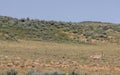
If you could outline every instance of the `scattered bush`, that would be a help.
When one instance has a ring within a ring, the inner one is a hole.
[[[66,73],[62,71],[58,70],[44,71],[40,71],[33,69],[31,70],[30,70],[24,75],[115,75],[113,74],[108,73],[102,72],[104,73],[97,72],[87,73],[84,71],[79,71],[81,72],[75,71],[71,71],[70,73]],[[17,75],[17,71],[13,69],[11,69],[6,72],[7,73],[0,72],[0,75]]]
[[[25,18],[21,19],[18,19],[10,17],[4,16],[0,16],[0,33],[4,34],[3,35],[7,34],[7,37],[5,36],[0,36],[0,38],[3,37],[7,39],[3,39],[5,40],[9,40],[16,41],[19,39],[17,38],[24,40],[22,39],[37,40],[43,40],[47,41],[52,40],[52,41],[73,42],[74,44],[74,41],[72,41],[77,39],[70,39],[70,37],[76,37],[76,35],[79,36],[82,34],[87,38],[85,39],[93,38],[91,39],[103,40],[107,40],[111,42],[108,38],[109,35],[113,37],[117,37],[116,34],[117,36],[120,32],[120,25],[118,24],[107,23],[97,22],[88,21],[82,22],[65,22],[49,21],[41,20]],[[111,30],[115,33],[110,33],[106,31]],[[77,40],[80,41],[79,37]],[[113,40],[114,40],[118,41],[114,38]],[[118,39],[120,38],[118,35]]]

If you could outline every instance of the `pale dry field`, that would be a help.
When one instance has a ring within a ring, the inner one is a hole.
[[[112,72],[115,74],[113,75],[118,75],[119,72],[120,74],[120,47],[118,44],[104,43],[94,45],[84,44],[75,44],[61,43],[49,42],[27,41],[21,40],[20,42],[0,41],[0,69],[2,70],[7,69],[12,67],[13,68],[22,69],[28,70],[26,69],[36,68],[42,70],[57,69],[61,69],[65,71],[76,70],[84,70],[88,72],[94,71],[103,72]],[[95,55],[101,56],[99,55],[104,55],[99,58],[92,58],[92,56],[97,56]]]

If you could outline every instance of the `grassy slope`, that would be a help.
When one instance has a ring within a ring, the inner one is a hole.
[[[0,16],[0,39],[5,40],[16,40],[20,39],[31,40],[44,40],[49,41],[66,42],[83,43],[93,43],[95,41],[110,42],[119,43],[120,41],[120,25],[118,24],[107,23],[95,22],[91,22],[87,21],[83,22],[75,22],[77,23],[71,22],[60,22],[52,21],[36,20],[37,19],[33,20],[28,18],[26,19],[18,19],[4,16]]]
[[[103,71],[108,72],[114,72],[114,74],[118,75],[120,68],[119,69],[120,64],[119,59],[120,61],[120,49],[119,45],[120,41],[120,25],[118,24],[107,23],[95,22],[84,22],[76,23],[66,22],[46,21],[35,20],[25,19],[19,19],[19,20],[14,18],[2,16],[1,18],[0,16],[0,57],[2,61],[0,62],[3,63],[8,64],[12,62],[13,63],[16,58],[19,57],[21,58],[19,63],[24,65],[27,60],[33,61],[30,64],[34,65],[33,62],[34,61],[38,59],[40,60],[39,65],[37,68],[41,70],[42,69],[56,69],[71,70],[75,69],[78,65],[81,65],[85,67],[78,69],[76,70],[85,70],[89,72],[90,71],[95,71],[95,67],[97,66],[98,71],[103,72]],[[55,67],[55,64],[51,67],[43,66],[39,66],[42,64],[49,64],[55,60],[54,64],[63,62],[62,65],[64,65],[64,63],[69,65],[70,66],[65,68],[63,67]],[[88,58],[92,55],[101,55],[103,52],[105,56],[102,57],[102,59],[95,61]],[[7,68],[6,67],[0,67],[2,71],[3,70]],[[73,64],[74,61],[80,63],[78,64]],[[104,67],[103,70],[100,70],[99,67]],[[21,69],[20,70],[24,71],[27,69]],[[85,44],[87,43],[95,43],[93,44]],[[18,40],[20,42],[15,42],[16,39],[16,41]],[[12,41],[7,41],[9,40],[14,40]]]

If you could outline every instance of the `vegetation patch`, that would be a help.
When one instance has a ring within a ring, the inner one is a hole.
[[[20,19],[4,16],[0,16],[0,40],[9,40],[14,41],[23,40],[29,40],[46,41],[53,41],[60,42],[83,43],[94,43],[94,41],[105,42],[120,43],[120,24],[105,23],[99,22],[86,21],[82,22],[67,22],[49,21],[34,19],[26,18]]]

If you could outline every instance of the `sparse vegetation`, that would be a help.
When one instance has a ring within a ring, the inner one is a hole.
[[[105,73],[97,72],[89,73],[78,71],[74,71],[66,72],[66,73],[62,71],[58,70],[51,70],[47,71],[49,70],[45,71],[41,71],[34,69],[32,69],[30,70],[24,74],[22,74],[23,75],[113,75],[115,74]],[[14,72],[11,73],[10,71],[10,75],[15,75],[17,75],[13,73]],[[6,75],[6,73],[5,74],[1,73],[0,74],[1,75]],[[22,75],[21,74],[16,74],[19,75]],[[118,73],[117,75],[119,75]],[[19,73],[19,72],[18,71],[18,73]],[[8,72],[7,74],[8,75]]]
[[[22,39],[31,40],[43,41],[41,40],[48,41],[66,42],[83,43],[93,43],[93,40],[96,41],[119,43],[120,41],[120,25],[118,24],[107,23],[97,22],[88,21],[82,22],[65,22],[49,21],[34,19],[26,18],[20,19],[4,16],[0,16],[0,39],[3,40],[13,40],[18,41],[19,39],[24,40]]]
[[[0,71],[0,75],[119,75],[120,73],[120,45],[119,47],[120,41],[120,24],[105,23],[99,22],[86,21],[82,22],[67,22],[49,21],[34,19],[26,18],[20,19],[4,16],[0,16]],[[1,72],[5,72],[6,73],[1,73]],[[15,68],[14,69],[10,69],[11,68]],[[6,71],[6,69],[10,70]]]
[[[64,71],[67,72],[75,69],[76,70],[79,72],[80,70],[84,70],[86,71],[85,73],[89,74],[89,72],[97,72],[95,71],[103,72],[103,74],[106,72],[108,72],[114,75],[119,75],[120,71],[119,64],[120,66],[120,60],[119,62],[120,56],[120,47],[118,44],[114,44],[108,43],[94,45],[86,44],[74,44],[62,43],[48,42],[30,41],[20,40],[18,44],[18,42],[10,41],[2,41],[0,47],[0,70],[5,70],[5,69],[13,67],[19,69],[20,71],[22,70],[26,71],[30,69],[35,68],[39,70],[50,70],[59,69]],[[102,55],[102,53],[104,54],[100,59],[96,59],[90,58],[91,56]]]

